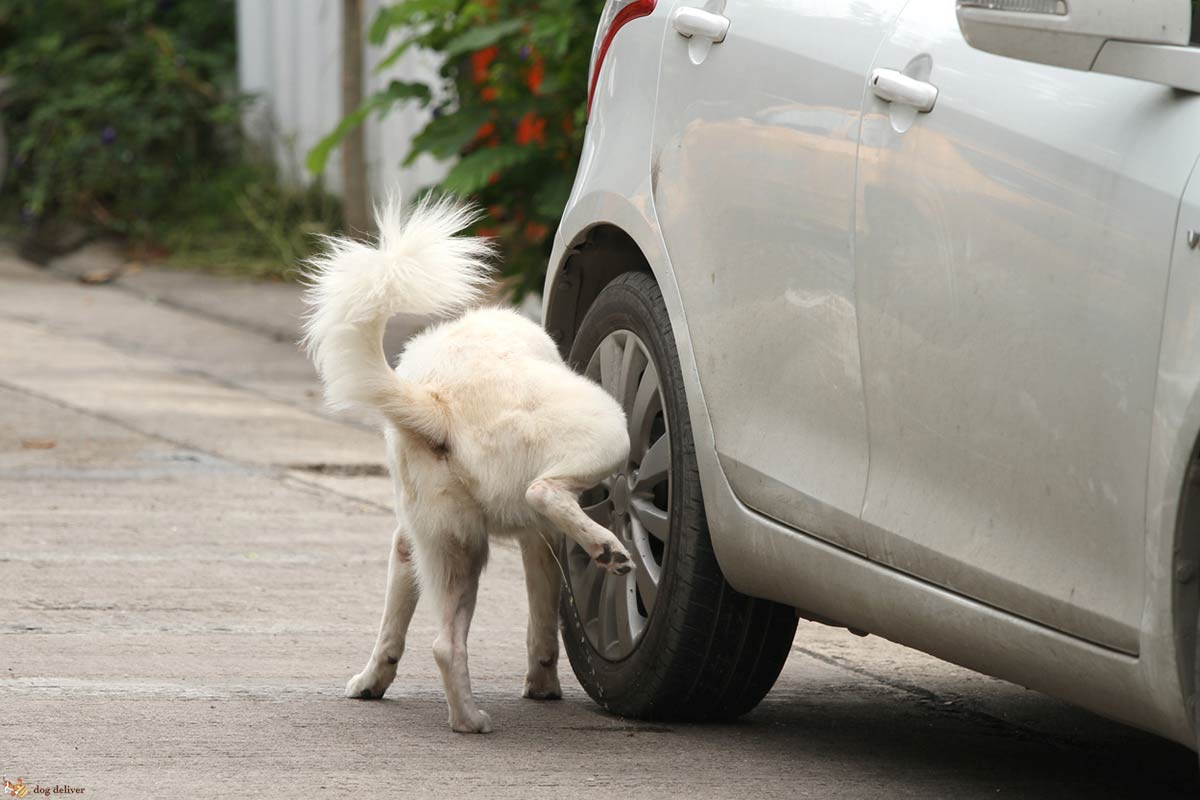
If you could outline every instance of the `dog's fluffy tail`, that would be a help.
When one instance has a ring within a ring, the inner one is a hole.
[[[446,423],[442,401],[431,387],[402,381],[389,366],[381,344],[386,321],[395,314],[450,315],[479,300],[490,279],[492,247],[487,239],[455,236],[477,218],[477,211],[447,199],[423,201],[405,213],[397,198],[391,198],[376,213],[379,237],[373,245],[337,236],[325,239],[325,253],[308,261],[306,302],[309,307],[303,342],[323,381],[327,402],[334,408],[365,406],[377,409],[399,426],[413,431],[440,445],[446,441]]]

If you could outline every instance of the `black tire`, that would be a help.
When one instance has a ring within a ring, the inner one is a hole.
[[[1194,722],[1194,730],[1200,742],[1200,612],[1197,616],[1195,647],[1195,656],[1193,666],[1194,681],[1191,696],[1185,701],[1190,704],[1190,709]],[[1200,751],[1196,754],[1200,757]]]
[[[612,713],[634,718],[692,720],[733,719],[753,709],[770,690],[786,661],[798,622],[793,608],[740,594],[726,582],[715,557],[707,525],[679,360],[662,294],[652,276],[642,273],[626,273],[613,280],[601,293],[578,329],[569,361],[581,373],[602,341],[614,331],[630,331],[642,340],[658,373],[666,416],[670,426],[671,492],[668,511],[669,528],[657,598],[633,652],[618,660],[607,660],[587,637],[568,582],[564,588],[561,615],[565,649],[577,678],[592,699]]]

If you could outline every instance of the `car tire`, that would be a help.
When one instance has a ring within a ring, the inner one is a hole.
[[[1191,696],[1186,700],[1194,722],[1194,729],[1198,742],[1200,742],[1200,612],[1197,616],[1195,643],[1195,655],[1193,663],[1193,671],[1194,679]],[[1200,759],[1200,749],[1196,754]]]
[[[612,529],[631,550],[640,576],[601,575],[599,582],[616,582],[596,588],[595,566],[573,542],[564,542],[562,560],[567,572],[561,607],[564,646],[572,667],[587,694],[607,711],[639,719],[732,720],[754,708],[770,690],[786,661],[798,621],[793,608],[740,594],[727,583],[715,557],[706,520],[679,359],[661,292],[650,274],[629,272],[616,278],[601,292],[577,331],[569,359],[575,370],[594,376],[624,403],[631,427],[631,457],[623,471],[580,499],[593,518]],[[636,475],[652,460],[645,430],[665,432],[668,441],[656,457],[669,448],[668,478],[637,495]],[[605,383],[620,383],[603,374],[606,352],[622,352],[621,364],[648,362],[646,370],[634,374],[616,391]],[[657,380],[661,413],[643,426],[637,421],[649,413],[636,398],[644,396],[647,377]],[[666,532],[661,542],[645,532],[653,518],[655,529]],[[622,513],[619,495],[633,493]],[[623,622],[625,613],[636,617],[634,626]],[[644,583],[657,575],[657,586]],[[635,640],[629,630],[640,625]],[[628,489],[615,489],[623,479]]]

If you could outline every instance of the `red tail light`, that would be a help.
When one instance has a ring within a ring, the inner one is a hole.
[[[605,57],[615,35],[628,21],[651,14],[654,10],[657,0],[609,0],[604,8],[593,47],[589,72],[589,84],[587,110],[589,115],[600,72]]]

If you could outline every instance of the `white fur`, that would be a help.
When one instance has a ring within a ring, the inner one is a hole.
[[[471,697],[466,642],[480,574],[487,558],[489,534],[515,537],[521,544],[530,606],[526,697],[559,698],[557,616],[560,575],[554,554],[564,533],[597,558],[598,568],[626,573],[633,565],[618,538],[580,511],[577,494],[616,470],[627,458],[629,445],[625,417],[618,403],[598,386],[567,368],[546,332],[511,310],[475,309],[426,331],[409,341],[394,372],[388,365],[380,344],[386,319],[397,313],[452,314],[478,301],[488,279],[486,240],[454,236],[475,218],[471,210],[444,200],[418,205],[405,216],[395,201],[378,211],[379,241],[374,246],[338,238],[329,238],[327,253],[312,262],[305,343],[324,382],[328,401],[336,407],[363,405],[381,413],[398,506],[384,614],[374,651],[364,670],[349,681],[347,696],[380,698],[393,680],[419,593],[432,599],[441,626],[433,651],[443,677],[452,729],[465,732],[488,732],[492,723]]]

